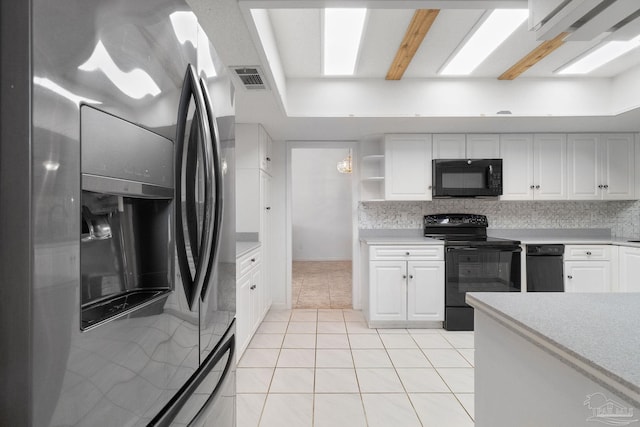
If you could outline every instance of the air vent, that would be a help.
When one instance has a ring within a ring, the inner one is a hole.
[[[236,75],[246,89],[251,90],[264,90],[268,89],[266,81],[263,76],[262,70],[256,66],[247,66],[245,67],[232,67]]]

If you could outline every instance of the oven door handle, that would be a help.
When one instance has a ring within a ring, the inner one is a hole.
[[[477,247],[450,247],[446,248],[446,252],[459,251],[470,251],[491,250],[495,250],[503,252],[511,252],[518,253],[522,252],[522,248],[519,246],[512,246],[514,247],[508,246],[509,247],[501,246],[479,246]]]

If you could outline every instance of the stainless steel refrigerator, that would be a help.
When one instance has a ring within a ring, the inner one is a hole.
[[[30,0],[2,0],[0,7],[0,426],[58,426],[235,425],[235,303],[234,88],[218,55],[188,5],[183,0]]]

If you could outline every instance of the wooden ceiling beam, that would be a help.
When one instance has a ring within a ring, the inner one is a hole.
[[[422,42],[439,13],[439,9],[420,9],[415,12],[400,46],[386,76],[386,80],[400,80],[405,72]]]
[[[497,78],[500,80],[512,80],[516,78],[526,71],[559,47],[564,44],[564,39],[570,34],[567,32],[562,32],[554,38],[546,41],[542,43],[510,68]]]

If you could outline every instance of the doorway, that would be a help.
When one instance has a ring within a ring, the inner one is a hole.
[[[304,147],[291,150],[291,274],[291,307],[310,309],[353,308],[353,189],[352,173],[339,173],[337,163],[344,160],[350,155],[350,148],[310,148]]]

